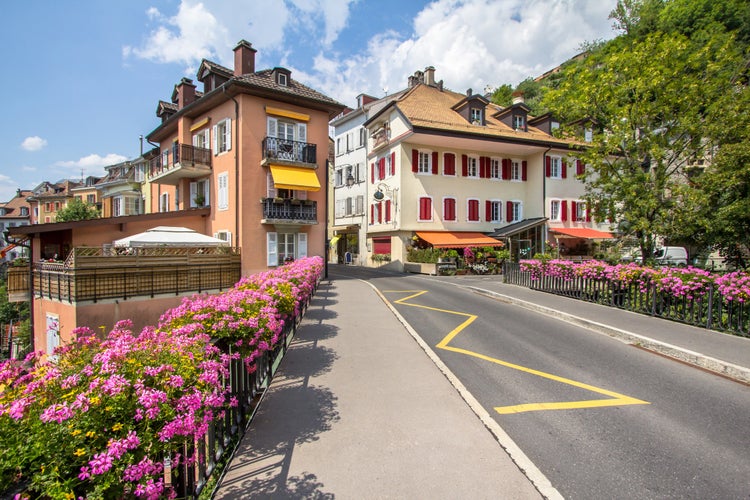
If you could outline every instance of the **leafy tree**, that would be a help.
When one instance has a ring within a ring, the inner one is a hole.
[[[490,101],[498,105],[505,107],[509,106],[512,102],[512,95],[513,89],[511,85],[507,84],[503,84],[498,87],[493,93],[490,98]]]
[[[620,224],[620,229],[637,237],[644,256],[652,255],[656,235],[679,236],[692,229],[698,193],[688,180],[686,167],[697,159],[704,158],[719,145],[712,140],[709,124],[731,120],[723,111],[736,88],[737,69],[743,67],[744,61],[733,36],[716,32],[699,44],[680,34],[655,31],[643,37],[622,36],[596,50],[583,60],[566,68],[559,86],[545,95],[543,103],[565,122],[579,123],[583,120],[592,120],[597,129],[593,141],[577,154],[588,166],[583,177],[586,183],[587,197],[598,220],[609,219]],[[581,132],[574,128],[568,128],[568,132]]]
[[[93,205],[87,204],[78,198],[74,198],[66,204],[66,206],[57,213],[55,221],[58,222],[66,222],[92,219],[100,217],[100,212]]]

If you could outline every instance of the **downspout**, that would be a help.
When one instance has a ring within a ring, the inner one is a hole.
[[[543,210],[542,214],[544,217],[544,213],[546,210],[546,163],[547,153],[553,148],[549,145],[547,149],[543,154],[542,169],[543,188],[542,191],[542,206]],[[542,253],[546,253],[546,243],[548,236],[548,227],[545,222],[544,227],[541,249]]]
[[[240,210],[239,203],[240,199],[239,194],[239,157],[238,152],[240,144],[239,123],[239,103],[235,98],[227,93],[226,87],[226,83],[222,85],[223,93],[229,97],[235,104],[235,135],[234,135],[236,143],[235,148],[235,198],[236,202],[235,217],[235,227],[236,241],[235,248],[239,248],[240,244],[240,233],[239,216]]]

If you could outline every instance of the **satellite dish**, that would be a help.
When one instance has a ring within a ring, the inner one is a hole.
[[[384,199],[384,195],[382,191],[378,190],[373,194],[373,196],[374,198],[379,201]]]

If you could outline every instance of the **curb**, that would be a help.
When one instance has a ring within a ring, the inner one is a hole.
[[[551,316],[566,322],[615,338],[624,342],[680,361],[745,384],[750,384],[750,369],[714,358],[689,350],[627,331],[556,310],[499,293],[473,286],[458,285],[482,295],[508,303],[515,304],[530,310]]]

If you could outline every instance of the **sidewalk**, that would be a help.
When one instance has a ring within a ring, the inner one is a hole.
[[[742,337],[708,330],[676,322],[534,290],[515,285],[503,284],[501,275],[492,277],[452,278],[452,282],[488,296],[557,317],[561,319],[605,334],[708,370],[738,381],[750,384],[750,338]]]
[[[483,499],[525,499],[542,497],[484,424],[387,307],[373,288],[358,279],[324,280],[310,305],[295,339],[256,416],[229,465],[214,498],[219,499],[271,498],[362,499],[378,498]]]

